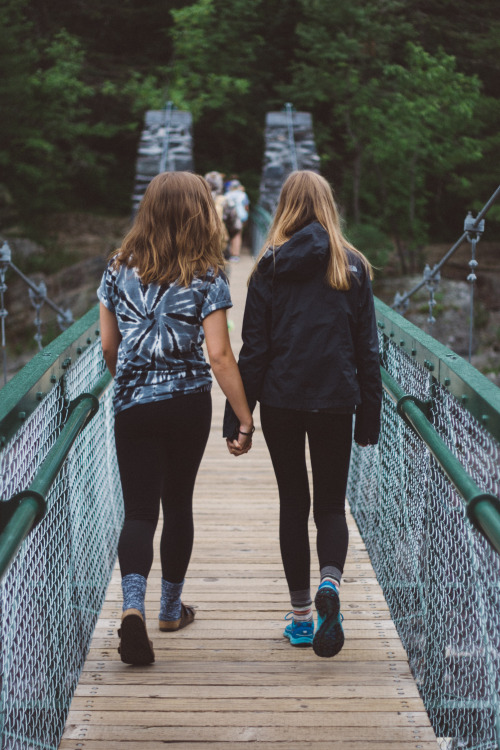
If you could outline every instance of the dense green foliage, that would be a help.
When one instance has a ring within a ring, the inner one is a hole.
[[[0,162],[4,195],[11,195],[21,216],[33,218],[47,210],[78,207],[128,212],[137,144],[145,109],[161,108],[167,100],[194,113],[195,164],[200,173],[212,168],[240,175],[256,199],[262,160],[265,112],[282,108],[285,101],[312,113],[323,172],[332,182],[345,214],[354,224],[368,226],[395,239],[404,270],[414,266],[416,249],[429,237],[448,239],[458,234],[466,208],[479,207],[497,185],[500,150],[500,19],[495,0],[479,0],[472,6],[464,0],[304,0],[119,0],[72,2],[60,0],[5,0],[0,11]]]

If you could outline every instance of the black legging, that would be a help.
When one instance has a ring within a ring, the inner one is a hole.
[[[153,561],[153,539],[158,520],[161,497],[164,521],[160,547],[160,555],[163,579],[178,584],[184,579],[191,555],[193,540],[192,496],[196,477],[209,435],[211,420],[211,396],[208,391],[133,406],[118,413],[115,419],[115,441],[125,507],[125,521],[117,548],[122,577],[135,572],[147,578]]]
[[[302,411],[261,405],[260,411],[262,428],[270,453],[278,485],[280,500],[280,547],[286,578],[290,591],[301,591],[310,587],[310,551],[308,529],[308,521],[311,503],[305,453],[305,438],[308,437],[313,483],[313,511],[317,534],[317,550],[320,569],[326,566],[333,566],[343,571],[348,545],[348,530],[345,515],[345,497],[352,439],[352,415]]]

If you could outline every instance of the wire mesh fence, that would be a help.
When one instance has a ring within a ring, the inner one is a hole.
[[[23,544],[0,585],[0,621],[1,633],[0,656],[0,746],[5,750],[27,750],[58,747],[72,696],[76,687],[115,560],[118,537],[122,522],[121,489],[114,450],[111,394],[109,388],[102,397],[98,413],[77,438],[46,499],[47,513]],[[86,349],[1,450],[2,487],[0,498],[6,500],[29,485],[63,427],[70,401],[95,386],[105,370],[99,340]]]
[[[350,506],[366,545],[430,718],[442,749],[494,750],[500,744],[500,556],[469,522],[464,502],[425,444],[397,412],[395,402],[384,392],[381,438],[378,447],[354,448],[348,490]],[[430,371],[415,360],[393,335],[379,334],[383,366],[405,391],[424,401],[430,399],[430,419],[437,433],[482,490],[498,497],[500,493],[500,443]]]

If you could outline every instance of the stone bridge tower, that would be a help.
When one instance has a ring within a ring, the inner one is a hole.
[[[178,111],[167,105],[165,110],[146,112],[143,130],[141,136],[136,164],[136,173],[134,189],[132,200],[132,213],[134,217],[147,186],[153,177],[163,171],[193,171],[192,142],[192,117],[190,112]]]
[[[307,169],[319,172],[319,157],[316,152],[311,114],[306,112],[295,112],[287,105],[286,111],[280,112],[270,112],[266,114],[265,151],[264,163],[260,186],[260,197],[259,204],[272,214],[275,209],[281,187],[288,174],[296,169],[303,170]]]

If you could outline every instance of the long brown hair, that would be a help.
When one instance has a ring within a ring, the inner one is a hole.
[[[201,176],[186,172],[165,172],[153,177],[140,204],[134,224],[125,237],[121,247],[112,256],[116,265],[122,265],[136,269],[143,284],[155,283],[159,285],[175,282],[182,286],[188,286],[195,275],[203,275],[211,268],[216,273],[223,267],[222,244],[223,230],[221,221],[218,216],[208,183]]]
[[[307,170],[291,172],[283,184],[274,218],[264,245],[258,257],[257,262],[269,247],[276,248],[284,244],[298,231],[314,221],[318,221],[329,235],[330,257],[326,277],[328,284],[335,289],[346,290],[351,287],[351,278],[347,248],[359,257],[371,278],[373,274],[371,265],[362,253],[358,250],[344,237],[341,229],[340,218],[331,187],[327,181],[317,173]]]

